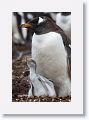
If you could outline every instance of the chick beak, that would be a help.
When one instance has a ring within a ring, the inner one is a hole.
[[[21,27],[24,28],[33,28],[33,25],[30,23],[24,23],[26,24],[22,24]]]

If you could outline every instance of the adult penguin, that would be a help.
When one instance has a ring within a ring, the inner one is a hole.
[[[70,72],[69,68],[70,64],[70,60],[71,50],[69,46],[70,46],[70,40],[65,34],[62,29],[53,22],[50,18],[44,16],[40,17],[35,18],[31,21],[25,24],[23,24],[20,26],[33,30],[34,32],[32,39],[32,59],[34,59],[36,61],[37,65],[37,73],[47,78],[52,80],[54,84],[56,90],[56,94],[61,97],[62,97],[66,96],[71,95],[71,83],[69,73]]]

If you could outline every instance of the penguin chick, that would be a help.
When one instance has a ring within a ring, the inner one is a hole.
[[[71,49],[67,49],[71,43],[70,39],[68,38],[62,29],[53,22],[50,18],[43,16],[41,17],[39,17],[35,18],[31,21],[27,23],[22,25],[22,27],[29,28],[27,29],[32,29],[34,32],[32,39],[32,60],[33,58],[36,62],[37,66],[37,74],[39,74],[47,78],[52,80],[54,84],[56,90],[56,94],[60,97],[64,97],[70,95],[71,95],[71,87],[70,78],[68,72],[68,64],[67,60],[69,57],[68,58],[68,53],[71,53]]]
[[[36,96],[47,96],[47,93],[43,86],[39,80],[37,75],[36,74],[36,65],[35,61],[32,61],[31,59],[31,61],[27,63],[27,64],[30,69],[30,79],[33,86],[33,95]]]
[[[45,87],[43,88],[46,88],[48,96],[52,97],[56,97],[56,94],[53,83],[52,81],[40,75],[38,75],[39,77],[40,82],[41,81],[43,86]]]
[[[32,61],[28,62],[28,66],[30,69],[30,79],[33,85],[34,89],[34,95],[37,96],[47,96],[56,97],[56,94],[53,83],[46,78],[38,74],[36,74],[36,68],[37,66],[35,61],[31,59],[31,60]]]
[[[33,96],[32,89],[33,88],[32,83],[29,84],[31,85],[28,93],[28,96]]]

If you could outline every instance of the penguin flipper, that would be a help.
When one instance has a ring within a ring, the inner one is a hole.
[[[40,80],[42,83],[45,89],[47,90],[48,96],[50,96],[53,97],[51,96],[56,97],[56,94],[54,86],[52,82],[48,79],[42,76],[38,77],[40,78]]]
[[[71,49],[69,45],[65,46],[65,48],[67,52],[67,60],[68,72],[70,78],[71,80]]]
[[[68,71],[69,76],[71,79],[71,56],[68,56],[67,59]]]

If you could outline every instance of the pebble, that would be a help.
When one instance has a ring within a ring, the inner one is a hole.
[[[20,102],[70,102],[71,101],[71,97],[64,97],[66,98],[58,97],[54,97],[54,98],[46,96],[47,97],[39,96],[41,97],[34,96],[30,97],[26,95],[18,95],[18,97],[13,99],[15,100],[13,101]]]

